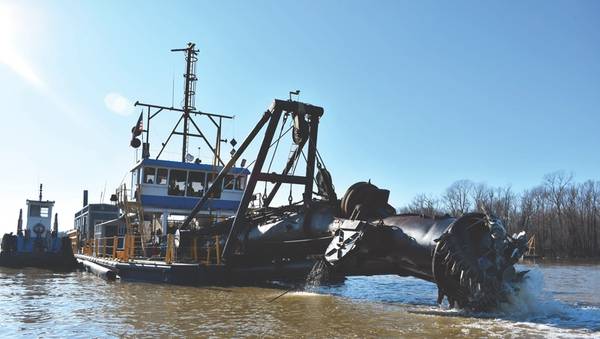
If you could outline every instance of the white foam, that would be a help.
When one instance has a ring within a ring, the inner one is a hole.
[[[531,271],[527,273],[524,280],[519,286],[518,290],[508,297],[508,302],[500,305],[496,315],[500,318],[512,320],[522,324],[528,324],[539,329],[547,329],[549,326],[553,328],[577,328],[592,332],[600,331],[600,308],[596,307],[583,307],[569,304],[556,300],[552,294],[544,291],[544,279],[542,271],[535,266]]]
[[[295,291],[287,294],[287,295],[292,296],[310,297],[310,296],[314,297],[315,296],[325,296],[325,295],[317,293],[304,291]]]
[[[502,303],[495,312],[473,312],[457,309],[451,309],[446,305],[435,307],[429,307],[411,312],[429,315],[437,315],[480,318],[474,321],[461,322],[464,331],[470,329],[483,332],[490,336],[529,336],[536,335],[557,338],[591,337],[596,338],[600,337],[600,307],[570,305],[555,299],[552,293],[544,291],[544,278],[541,270],[536,267],[531,270],[515,292],[508,297],[508,302]]]
[[[518,290],[508,296],[508,302],[500,305],[499,311],[508,314],[519,317],[531,315],[542,316],[546,316],[550,314],[555,314],[561,311],[564,306],[560,302],[553,300],[552,295],[543,291],[544,285],[544,278],[541,270],[534,268],[527,273],[522,283],[518,286]]]

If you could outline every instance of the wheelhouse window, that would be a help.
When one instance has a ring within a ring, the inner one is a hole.
[[[137,168],[132,171],[132,187],[133,187],[138,184],[138,173],[139,169]]]
[[[209,189],[212,185],[217,176],[217,174],[215,173],[209,173],[208,176],[208,181],[207,186]],[[220,198],[222,189],[222,186],[219,186],[210,196],[210,198],[216,198],[216,199]]]
[[[204,193],[206,174],[202,172],[189,171],[187,191],[187,196],[197,197],[201,197]]]
[[[246,176],[239,175],[241,176],[237,176],[235,183],[235,190],[243,190],[245,189],[246,181]]]
[[[29,211],[29,216],[34,217],[39,217],[40,215],[40,206],[36,205],[31,205]]]
[[[137,168],[132,171],[132,175],[131,179],[132,179],[131,187],[129,190],[130,198],[131,200],[135,200],[137,195],[136,192],[137,192],[137,188],[139,184],[138,179],[140,168]]]
[[[41,207],[40,210],[40,217],[45,218],[47,218],[49,215],[49,208],[47,207]]]
[[[157,169],[156,182],[158,184],[165,185],[167,184],[168,170],[169,169],[159,168]]]
[[[235,177],[232,175],[226,175],[224,180],[224,184],[223,186],[225,190],[233,190],[234,188]]]
[[[182,170],[171,170],[169,180],[168,193],[169,195],[180,196],[184,196],[185,192],[186,182],[187,176],[187,172]]]
[[[145,167],[144,169],[143,182],[147,184],[155,184],[156,182],[156,168],[152,167]]]

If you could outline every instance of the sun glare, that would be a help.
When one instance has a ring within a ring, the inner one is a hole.
[[[16,35],[21,29],[19,23],[23,21],[18,19],[22,17],[16,7],[6,4],[0,4],[0,64],[4,64],[31,84],[37,87],[43,87],[43,82],[27,61],[22,56],[17,49],[15,41],[17,39]]]
[[[13,8],[6,4],[0,4],[0,50],[6,47],[6,45],[13,43],[14,36],[16,28],[16,21],[14,17],[15,11]]]

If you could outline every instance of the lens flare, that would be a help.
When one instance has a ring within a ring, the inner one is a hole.
[[[0,4],[0,64],[4,64],[28,82],[33,85],[39,88],[44,87],[44,83],[29,63],[19,52],[15,45],[17,34],[21,30],[19,24],[24,21],[18,19],[22,16],[17,8],[6,4]]]

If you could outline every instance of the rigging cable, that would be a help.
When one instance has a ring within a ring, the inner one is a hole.
[[[289,114],[285,114],[282,123],[280,131],[279,136],[275,143],[275,148],[272,155],[268,168],[267,173],[269,173],[271,169],[276,153],[278,149],[279,143],[283,135],[283,130],[287,121],[288,115]],[[264,189],[263,202],[266,198],[267,194],[267,183],[265,180]]]
[[[292,128],[292,126],[290,126],[280,137],[269,146],[269,148],[273,146],[273,145],[284,137],[288,133],[289,133]],[[247,170],[256,162],[256,159],[255,159],[246,166],[243,168]],[[242,174],[241,172],[237,174],[236,177],[241,175]]]
[[[306,161],[308,164],[307,159],[304,153],[304,151],[303,149],[301,153],[305,161]],[[317,184],[316,178],[313,177],[312,179],[315,184]]]
[[[321,156],[319,151],[317,150],[319,149],[316,149],[316,153],[318,158],[317,160],[318,164],[319,162],[323,165],[321,166],[326,169],[327,168]]]

